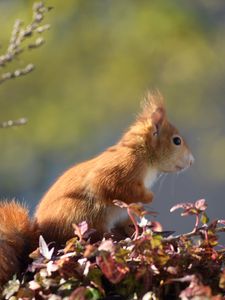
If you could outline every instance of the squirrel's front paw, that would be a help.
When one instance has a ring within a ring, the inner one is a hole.
[[[153,200],[154,194],[151,192],[149,191],[145,193],[143,198],[141,199],[142,201],[140,202],[145,203],[151,203]]]

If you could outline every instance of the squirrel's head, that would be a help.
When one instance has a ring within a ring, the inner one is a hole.
[[[148,160],[151,165],[161,172],[175,172],[183,170],[189,167],[194,161],[193,156],[184,139],[179,132],[167,119],[163,98],[159,92],[155,93],[147,93],[143,105],[142,113],[139,116],[135,125],[136,129],[139,133]]]

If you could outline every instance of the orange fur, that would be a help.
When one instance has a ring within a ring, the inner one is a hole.
[[[119,227],[123,222],[126,217],[126,213],[121,211],[121,209],[114,206],[112,202],[115,199],[121,200],[127,203],[137,202],[150,203],[153,199],[153,193],[147,189],[145,183],[147,176],[153,180],[157,173],[166,172],[176,172],[182,169],[189,167],[194,160],[185,142],[182,138],[182,144],[178,146],[173,144],[173,136],[180,136],[176,128],[167,121],[165,108],[162,97],[159,93],[153,94],[148,93],[146,97],[142,112],[134,123],[122,137],[117,144],[103,152],[98,156],[88,161],[76,165],[64,173],[53,185],[45,195],[38,206],[35,216],[41,231],[47,241],[54,241],[58,244],[63,243],[69,238],[73,236],[73,229],[72,224],[86,220],[90,227],[96,228],[100,235],[111,230],[115,227]]]
[[[27,209],[13,201],[11,202],[0,202],[0,288],[7,281],[12,277],[12,275],[20,271],[26,265],[25,261],[27,261],[28,254],[31,252],[32,248],[36,246],[37,231],[34,224],[30,221]]]

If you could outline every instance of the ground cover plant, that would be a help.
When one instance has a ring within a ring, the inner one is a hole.
[[[123,209],[127,209],[135,230],[132,237],[121,240],[117,240],[111,235],[106,236],[99,242],[92,244],[89,241],[90,230],[85,222],[78,225],[74,224],[74,238],[68,241],[64,249],[56,250],[53,244],[47,245],[42,237],[40,237],[39,247],[31,256],[32,260],[25,274],[20,278],[15,277],[6,284],[2,293],[2,299],[78,299],[82,300],[91,299],[144,299],[212,299],[216,300],[224,299],[225,291],[225,270],[224,266],[225,258],[225,248],[218,243],[218,234],[225,231],[225,220],[210,221],[206,214],[207,202],[203,199],[192,203],[183,203],[173,206],[171,212],[182,208],[182,216],[194,215],[196,220],[193,230],[184,234],[176,235],[172,232],[162,231],[161,225],[155,221],[150,221],[145,217],[148,213],[138,204],[132,204],[128,205],[119,201],[115,201],[115,205],[119,205]]]

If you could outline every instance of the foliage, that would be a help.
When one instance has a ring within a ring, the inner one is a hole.
[[[182,215],[196,215],[196,224],[191,232],[176,236],[164,231],[157,231],[161,227],[155,222],[148,221],[145,217],[146,213],[140,205],[136,204],[127,205],[117,201],[117,205],[127,208],[135,229],[134,237],[121,240],[117,240],[112,235],[105,237],[99,242],[91,244],[88,239],[89,231],[86,222],[74,227],[74,238],[68,241],[64,249],[57,251],[51,245],[47,245],[41,236],[39,248],[31,254],[33,261],[22,279],[14,278],[6,284],[3,293],[3,299],[67,299],[84,300],[89,299],[93,300],[102,299],[140,299],[144,300],[157,299],[207,299],[222,300],[225,293],[225,248],[219,245],[217,233],[225,231],[225,220],[209,221],[206,212],[206,203],[203,199],[193,203],[183,203],[175,206],[170,210],[174,211],[179,208],[183,209]]]
[[[53,11],[46,15],[45,21],[51,24],[52,30],[48,32],[48,44],[37,51],[27,51],[25,55],[14,62],[19,68],[31,62],[37,66],[35,71],[26,77],[8,81],[0,88],[0,120],[17,119],[24,115],[30,120],[29,125],[9,132],[1,131],[0,136],[1,151],[0,158],[1,195],[25,199],[32,206],[49,183],[65,168],[75,162],[87,158],[116,141],[138,110],[139,100],[147,88],[158,88],[165,96],[170,116],[174,123],[179,125],[179,129],[190,133],[186,135],[192,139],[195,146],[194,153],[199,157],[196,174],[203,174],[194,179],[197,183],[207,177],[211,183],[215,177],[223,183],[225,175],[225,167],[222,168],[225,145],[223,125],[224,86],[223,82],[225,65],[224,55],[225,49],[223,16],[225,1],[197,1],[174,0],[169,1],[129,0],[117,1],[49,0],[45,4],[55,7]],[[7,44],[15,19],[19,17],[28,25],[30,21],[30,11],[33,1],[1,0],[0,5],[1,16],[0,21],[1,32],[0,37],[1,52]]]

